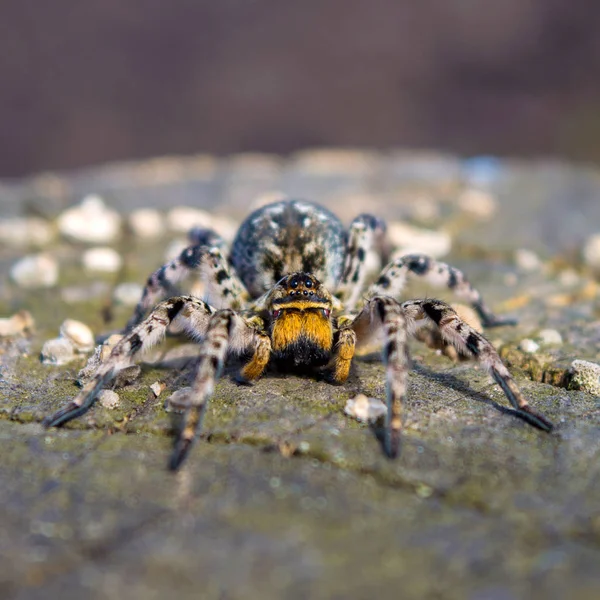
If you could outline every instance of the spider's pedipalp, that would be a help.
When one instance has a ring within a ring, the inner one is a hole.
[[[206,285],[206,300],[218,308],[229,307],[240,308],[246,294],[245,289],[235,274],[231,272],[219,247],[194,244],[184,249],[179,256],[156,270],[148,279],[141,298],[136,307],[133,315],[126,326],[126,330],[130,330],[142,320],[148,309],[168,293],[177,292],[177,285],[192,274],[196,273],[202,277]]]
[[[433,299],[413,300],[403,303],[402,306],[409,330],[413,330],[421,324],[434,324],[438,329],[443,339],[455,347],[461,354],[475,358],[490,374],[504,392],[511,404],[528,423],[546,431],[552,431],[553,424],[532,408],[522,394],[517,385],[490,342],[482,335],[462,320],[450,305],[442,301]]]
[[[383,358],[386,368],[386,390],[387,410],[385,448],[388,456],[393,459],[398,455],[400,447],[400,437],[402,425],[401,413],[407,391],[407,382],[410,365],[407,343],[408,334],[406,321],[401,305],[391,297],[374,297],[368,301],[351,326],[360,338],[374,329],[382,326],[384,335]]]
[[[356,333],[352,328],[350,324],[339,329],[336,342],[333,351],[332,359],[329,366],[330,370],[330,382],[338,384],[345,382],[349,374],[352,360],[354,356],[356,343]]]
[[[445,263],[437,261],[423,254],[411,254],[399,258],[393,261],[384,268],[378,279],[368,290],[368,296],[386,295],[398,298],[406,284],[408,276],[416,276],[421,278],[427,283],[437,287],[446,287],[453,291],[457,297],[470,303],[481,319],[484,327],[490,327],[516,324],[516,320],[508,318],[497,317],[484,302],[480,292],[473,287],[461,271]]]
[[[128,332],[113,349],[106,361],[101,364],[93,377],[82,389],[77,396],[64,407],[43,421],[44,426],[51,427],[60,425],[85,412],[93,403],[100,390],[122,369],[130,366],[134,357],[162,340],[169,325],[175,321],[181,324],[182,328],[200,337],[206,330],[210,317],[216,310],[201,300],[190,296],[181,296],[172,298],[161,303],[152,311],[148,318]]]

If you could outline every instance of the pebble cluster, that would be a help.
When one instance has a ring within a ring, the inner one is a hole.
[[[67,319],[62,324],[60,328],[60,335],[56,338],[45,341],[41,351],[41,359],[44,364],[62,365],[68,363],[93,349],[95,343],[93,334],[89,327],[82,322],[71,319]]]

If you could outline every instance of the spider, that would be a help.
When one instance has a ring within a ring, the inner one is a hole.
[[[502,389],[519,416],[532,425],[549,432],[554,425],[530,406],[488,339],[464,322],[449,304],[437,299],[419,299],[400,302],[398,298],[410,274],[430,284],[449,287],[460,298],[470,303],[487,327],[515,323],[494,315],[460,270],[421,254],[410,254],[389,262],[372,285],[365,290],[369,264],[383,252],[385,236],[385,222],[367,213],[354,218],[347,233],[337,216],[317,204],[294,200],[285,200],[264,206],[249,215],[239,228],[227,260],[224,241],[213,230],[197,229],[190,233],[191,244],[178,257],[157,270],[149,278],[122,339],[75,398],[43,422],[46,427],[58,426],[88,410],[100,390],[122,369],[130,365],[137,355],[163,338],[171,325],[200,341],[199,360],[191,392],[171,401],[184,414],[168,467],[178,469],[200,431],[207,404],[228,355],[246,356],[237,381],[247,384],[258,379],[270,364],[285,372],[314,373],[340,385],[347,379],[356,347],[369,341],[375,333],[383,334],[383,361],[386,366],[387,411],[384,441],[385,453],[391,458],[398,456],[402,423],[401,410],[406,396],[409,365],[407,341],[422,325],[434,329],[443,342],[454,347],[460,356],[477,359]],[[191,273],[203,277],[206,289],[205,300],[189,295],[177,295],[158,302]]]

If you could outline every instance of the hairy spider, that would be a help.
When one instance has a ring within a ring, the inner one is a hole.
[[[144,292],[126,329],[126,334],[76,397],[43,423],[48,427],[57,426],[87,411],[101,388],[142,351],[161,340],[171,324],[200,341],[200,358],[191,392],[176,401],[184,416],[169,466],[177,470],[198,435],[209,398],[228,354],[248,355],[239,377],[243,383],[259,379],[269,362],[288,372],[317,372],[338,385],[347,379],[356,346],[366,342],[376,333],[383,333],[383,360],[386,366],[387,406],[385,449],[389,458],[398,455],[401,426],[401,408],[406,395],[409,366],[407,339],[422,325],[435,328],[443,341],[456,349],[461,356],[476,358],[497,382],[520,417],[539,428],[549,432],[554,425],[530,406],[491,344],[481,334],[465,323],[447,303],[435,299],[397,300],[409,274],[452,289],[456,295],[471,304],[487,327],[515,323],[495,316],[459,270],[423,255],[414,254],[401,257],[386,265],[377,280],[364,292],[368,262],[381,253],[386,225],[376,217],[364,213],[353,220],[347,233],[339,219],[325,208],[311,203],[292,200],[267,205],[250,214],[240,226],[226,261],[223,240],[212,230],[194,230],[190,235],[192,245],[149,277]],[[144,320],[147,311],[191,273],[201,274],[206,285],[206,300],[179,294],[157,304]]]

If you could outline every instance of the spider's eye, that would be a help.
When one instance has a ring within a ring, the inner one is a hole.
[[[278,318],[281,313],[281,310],[279,309],[275,309],[277,310],[273,310],[272,315],[272,316],[274,319]]]
[[[331,311],[328,309],[320,309],[322,310],[322,314],[327,318],[329,318],[330,314]]]

